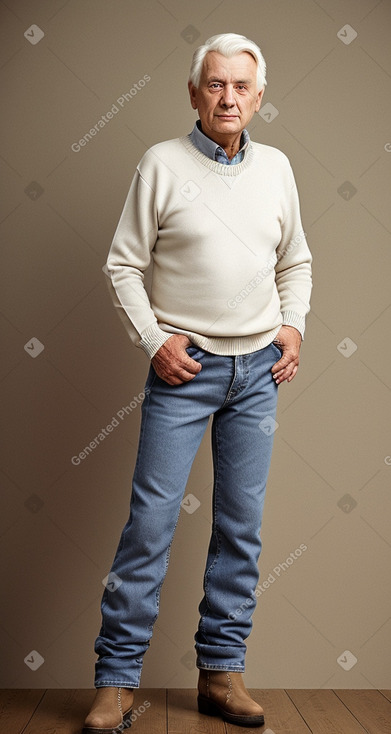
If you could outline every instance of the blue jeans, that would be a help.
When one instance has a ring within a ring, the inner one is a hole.
[[[133,480],[129,519],[123,530],[111,571],[114,583],[106,586],[102,601],[102,626],[95,645],[97,655],[95,687],[116,686],[139,688],[143,656],[149,645],[159,608],[160,591],[168,568],[170,550],[190,470],[210,417],[213,413],[212,438],[214,470],[213,523],[204,579],[204,596],[199,606],[200,618],[195,640],[198,668],[243,672],[246,648],[244,641],[250,633],[256,598],[254,594],[259,577],[258,560],[261,549],[260,532],[266,483],[271,457],[278,389],[272,377],[271,368],[281,355],[277,346],[271,344],[262,350],[239,356],[218,356],[193,346],[188,347],[187,353],[202,364],[202,370],[189,382],[173,387],[158,377],[151,365],[145,388],[139,445]]]

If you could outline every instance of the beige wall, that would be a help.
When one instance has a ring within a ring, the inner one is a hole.
[[[281,385],[277,432],[264,519],[260,580],[272,582],[260,595],[248,651],[247,682],[252,687],[390,687],[390,475],[390,238],[389,171],[391,164],[389,31],[391,7],[389,0],[249,0],[220,2],[101,0],[8,0],[1,4],[0,76],[5,94],[0,164],[6,187],[1,203],[2,269],[2,422],[4,426],[0,552],[3,596],[0,631],[3,687],[93,687],[93,643],[100,624],[99,602],[122,527],[127,518],[131,476],[136,452],[140,412],[138,407],[77,467],[71,461],[142,389],[148,364],[143,352],[132,347],[110,301],[102,269],[135,167],[147,146],[189,132],[196,117],[187,99],[187,74],[193,49],[211,34],[229,31],[244,33],[260,44],[268,65],[268,85],[262,105],[274,105],[280,114],[268,122],[257,114],[250,125],[252,139],[281,148],[292,161],[301,197],[303,221],[314,257],[314,292],[299,376],[291,385]],[[195,687],[193,643],[210,525],[211,469],[209,436],[205,436],[187,488],[202,503],[192,515],[182,510],[153,641],[145,661],[143,685],[160,687]],[[115,104],[119,110],[78,153],[71,149]],[[152,77],[122,108],[116,101],[145,75]],[[23,660],[36,650],[45,660],[34,672]],[[33,23],[45,32],[41,41],[36,29],[23,36]],[[291,555],[303,544],[308,548],[294,560]],[[348,23],[358,35],[352,40],[352,30],[339,32]]]

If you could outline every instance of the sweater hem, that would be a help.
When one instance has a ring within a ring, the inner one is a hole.
[[[170,336],[174,333],[178,333],[185,334],[194,345],[208,352],[221,356],[234,356],[252,353],[269,346],[278,333],[282,324],[274,328],[265,332],[250,335],[233,337],[207,337],[200,334],[185,330],[175,329],[171,326]],[[161,323],[160,328],[164,330],[165,325]]]

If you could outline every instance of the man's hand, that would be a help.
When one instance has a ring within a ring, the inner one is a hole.
[[[201,371],[202,365],[188,356],[186,349],[191,343],[187,336],[179,334],[174,334],[158,349],[151,361],[157,375],[171,385],[178,385],[191,380]]]
[[[299,363],[299,354],[302,338],[300,333],[295,327],[283,325],[273,341],[282,351],[282,358],[274,364],[271,370],[276,383],[279,384],[285,380],[289,383],[295,376],[297,372]]]

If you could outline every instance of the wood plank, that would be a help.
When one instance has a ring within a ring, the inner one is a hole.
[[[139,734],[166,734],[167,730],[166,715],[166,690],[154,688],[142,688],[135,690],[135,695],[133,709],[133,717],[138,717],[133,722],[134,730]],[[132,727],[129,731],[133,731]]]
[[[366,730],[359,724],[356,719],[346,708],[332,690],[323,689],[323,690],[308,689],[302,690],[297,689],[295,690],[287,690],[287,693],[299,711],[301,715],[313,734],[352,734],[365,734]]]
[[[45,689],[2,689],[0,692],[0,717],[1,731],[8,734],[19,734],[22,729],[29,722],[45,693]]]
[[[270,730],[275,734],[310,734],[311,731],[305,723],[287,694],[283,689],[270,689],[266,690],[254,689],[249,689],[249,693],[255,701],[261,705],[265,713],[265,727],[262,732]],[[240,727],[234,726],[230,724],[226,724],[228,734],[236,734],[248,732],[254,734],[254,728]]]
[[[167,700],[167,713],[168,719],[167,734],[226,734],[226,729],[224,723],[220,717],[213,717],[198,713],[197,700],[197,691],[194,689],[169,689]],[[241,727],[241,734],[243,734],[243,730]]]
[[[371,734],[391,734],[391,702],[384,697],[379,691],[373,689],[369,690],[364,689],[360,690],[344,689],[333,690],[337,696],[347,707],[360,723]]]
[[[249,692],[265,709],[265,726],[261,732],[277,734],[346,734],[391,734],[391,690],[355,690],[351,689],[321,690],[253,690]],[[7,734],[80,734],[84,720],[95,694],[95,689],[72,690],[66,689],[0,689],[0,732]],[[255,733],[253,728],[236,727],[222,721],[220,717],[210,717],[197,713],[197,691],[193,689],[139,689],[135,691],[134,716],[138,734],[236,734]]]
[[[86,716],[92,703],[95,693],[95,689],[47,689],[36,710],[31,720],[22,734],[80,734],[83,723]]]

